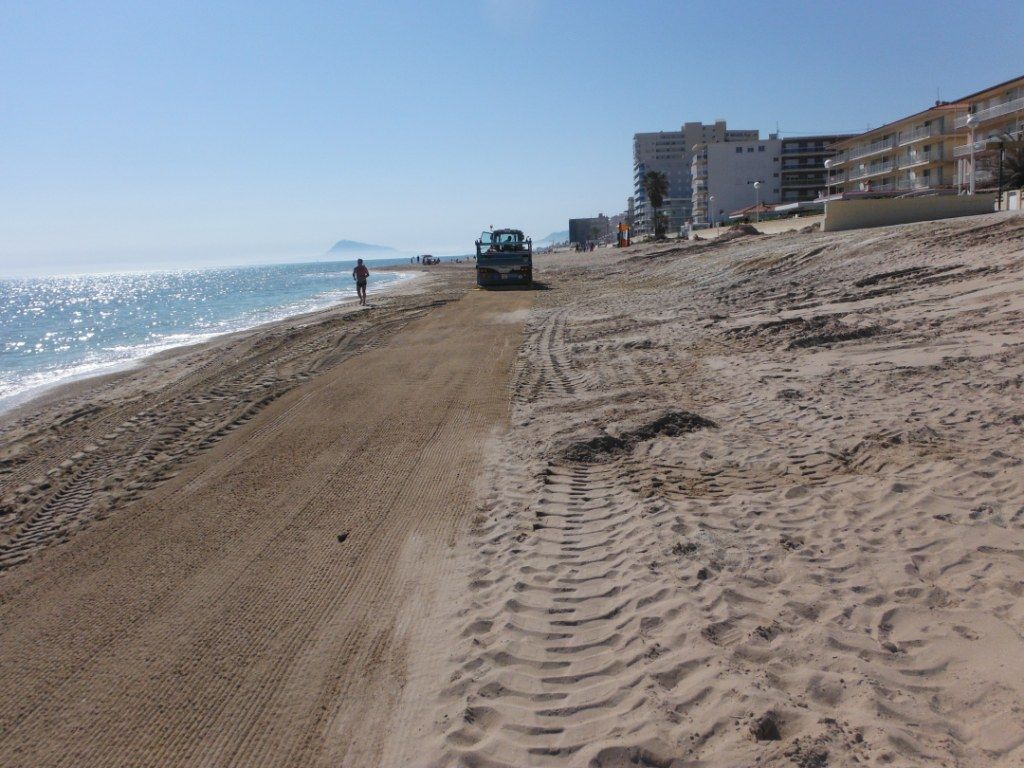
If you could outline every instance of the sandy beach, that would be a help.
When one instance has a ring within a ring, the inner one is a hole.
[[[1024,333],[1024,216],[998,215],[841,233],[797,232],[537,256],[538,291],[485,292],[473,288],[472,264],[442,265],[365,311],[343,306],[167,353],[137,369],[63,388],[0,417],[0,766],[466,766],[649,766],[1000,766],[1024,765]]]

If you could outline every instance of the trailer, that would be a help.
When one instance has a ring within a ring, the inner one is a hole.
[[[484,287],[517,286],[532,287],[532,240],[524,235],[521,230],[509,229],[482,232],[480,239],[476,240],[477,286]]]

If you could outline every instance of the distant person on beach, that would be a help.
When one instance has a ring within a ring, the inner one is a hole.
[[[368,269],[364,264],[362,259],[357,259],[357,264],[353,270],[353,278],[356,282],[357,292],[361,305],[367,305],[367,280],[370,273]]]

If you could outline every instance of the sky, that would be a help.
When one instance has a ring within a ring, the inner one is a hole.
[[[339,238],[381,244],[412,252],[465,253],[488,225],[520,227],[538,239],[566,227],[569,217],[619,213],[631,191],[633,132],[677,129],[684,121],[726,119],[731,127],[796,134],[861,131],[928,106],[1024,74],[1019,52],[1024,33],[1020,0],[973,2],[693,2],[534,0],[319,2],[67,2],[0,0],[0,275],[317,259]]]

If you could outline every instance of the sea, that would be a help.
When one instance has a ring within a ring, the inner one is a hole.
[[[0,411],[9,409],[57,384],[130,366],[148,355],[340,303],[356,296],[352,273],[354,261],[329,262],[96,274],[51,277],[0,279]],[[409,264],[407,259],[367,261],[371,273],[368,283],[369,297],[389,284],[415,276],[413,272],[375,272],[374,266]]]

